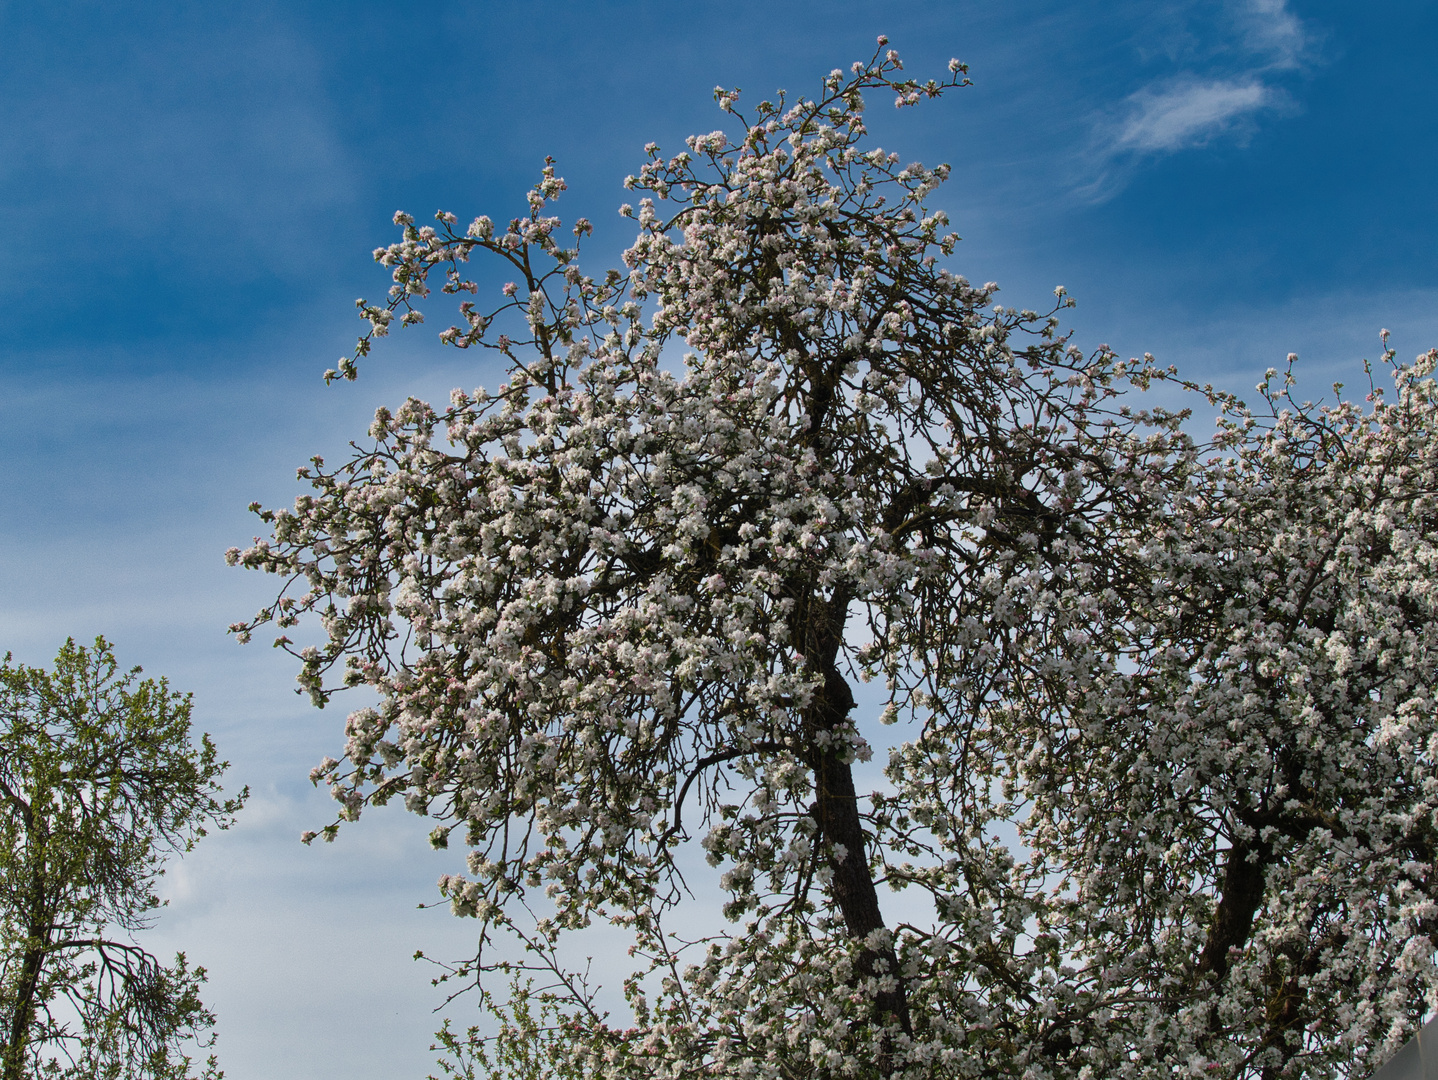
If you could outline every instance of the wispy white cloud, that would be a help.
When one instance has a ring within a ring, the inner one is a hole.
[[[1112,149],[1119,151],[1171,151],[1202,143],[1230,129],[1239,121],[1276,104],[1282,98],[1279,93],[1255,77],[1238,79],[1183,80],[1160,89],[1147,87],[1128,98],[1130,109],[1112,136]]]
[[[1248,0],[1237,13],[1237,22],[1241,37],[1241,44],[1248,52],[1267,58],[1269,67],[1276,69],[1294,68],[1300,65],[1313,44],[1312,36],[1297,17],[1286,6],[1286,0]]]
[[[1211,37],[1218,43],[1198,54],[1191,50],[1167,50],[1172,57],[1185,56],[1187,70],[1161,74],[1130,94],[1114,108],[1094,121],[1087,157],[1089,178],[1077,189],[1080,195],[1100,202],[1118,192],[1141,161],[1210,144],[1224,137],[1244,139],[1253,133],[1261,115],[1289,112],[1295,107],[1291,95],[1279,84],[1282,75],[1305,67],[1313,53],[1314,37],[1283,0],[1237,0],[1223,7],[1222,24]],[[1203,5],[1190,6],[1192,19],[1207,20],[1213,13]]]
[[[260,253],[268,271],[306,272],[312,265],[303,241],[276,245],[276,234],[307,237],[317,214],[345,204],[354,194],[355,159],[343,140],[324,82],[325,58],[293,28],[260,12],[241,11],[228,20],[198,28],[180,19],[139,26],[150,33],[142,49],[131,44],[57,59],[37,46],[35,56],[20,55],[0,73],[0,98],[7,108],[0,129],[0,229],[35,251],[43,273],[78,254],[99,258],[134,238],[167,235],[166,257],[250,265]],[[84,219],[86,227],[63,254],[41,242],[50,221]],[[0,268],[0,282],[12,287],[36,272],[33,266]]]

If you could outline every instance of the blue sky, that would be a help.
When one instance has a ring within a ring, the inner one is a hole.
[[[650,139],[668,148],[719,125],[713,86],[809,93],[827,70],[869,55],[881,31],[922,79],[956,56],[970,63],[974,87],[902,114],[874,101],[873,138],[907,158],[953,164],[953,179],[935,197],[964,237],[952,265],[974,280],[998,280],[1007,304],[1040,307],[1060,283],[1076,297],[1076,339],[1177,364],[1188,377],[1243,390],[1292,350],[1314,396],[1376,354],[1382,326],[1403,358],[1438,344],[1438,102],[1431,76],[1438,8],[1415,2],[993,0],[989,2],[620,2],[94,4],[0,4],[0,271],[1,515],[0,644],[31,664],[48,660],[66,635],[111,637],[123,658],[196,693],[196,715],[256,794],[238,829],[208,841],[170,875],[172,903],[152,941],[207,965],[230,1079],[423,1076],[436,996],[413,951],[461,952],[467,928],[441,912],[417,912],[451,857],[424,851],[423,826],[400,813],[371,815],[329,848],[300,848],[297,835],[330,819],[304,776],[340,739],[340,713],[316,713],[291,693],[293,669],[264,645],[236,646],[223,629],[261,604],[270,582],[223,566],[223,550],[252,536],[247,503],[283,504],[295,495],[294,467],[363,433],[375,405],[493,381],[481,358],[440,350],[428,329],[389,341],[352,385],[323,386],[320,376],[354,341],[353,299],[386,287],[368,252],[393,237],[392,212],[513,215],[548,153],[571,184],[557,210],[597,221],[590,272],[613,262],[630,237],[615,211]]]

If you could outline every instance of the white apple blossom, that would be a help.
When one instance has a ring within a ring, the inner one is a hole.
[[[316,618],[324,643],[275,642],[301,659],[300,683],[321,706],[344,686],[371,686],[379,704],[350,714],[343,756],[317,768],[348,821],[393,798],[437,820],[431,843],[464,842],[465,868],[439,882],[455,913],[479,920],[480,952],[444,975],[479,992],[503,1022],[497,1036],[442,1032],[453,1073],[598,1077],[1345,1076],[1395,1047],[1434,996],[1434,547],[1438,454],[1429,360],[1401,370],[1395,404],[1296,408],[1261,421],[1231,399],[1210,461],[1181,429],[1184,416],[1126,402],[1168,371],[1072,346],[1056,316],[998,307],[994,293],[940,266],[957,241],[925,200],[949,174],[865,145],[864,93],[891,91],[901,107],[965,83],[960,63],[943,83],[907,80],[883,38],[872,60],[826,77],[821,97],[739,109],[739,91],[715,91],[733,129],[695,137],[677,157],[648,146],[625,270],[585,277],[577,259],[588,221],[567,232],[546,210],[565,186],[551,165],[506,228],[442,213],[375,254],[393,276],[387,302],[357,304],[368,332],[328,378],[349,377],[395,319],[412,326],[433,284],[464,298],[444,343],[497,350],[508,370],[503,385],[378,412],[368,446],[340,465],[302,469],[314,492],[261,516],[273,533],[230,561],[285,576],[285,591],[237,633]],[[561,941],[599,918],[634,934],[629,1026],[614,1026],[596,1007],[593,984],[564,965]],[[697,942],[670,933],[664,918],[688,893],[678,860],[692,838],[714,869],[727,920]],[[887,793],[857,792],[852,765],[872,753],[865,733],[908,734],[889,755]],[[879,886],[926,897],[935,915],[921,926],[884,917]],[[888,697],[872,715],[855,707],[853,679],[879,679]],[[516,934],[529,960],[506,963],[488,947],[496,930]],[[500,262],[500,289],[466,276],[478,252]]]

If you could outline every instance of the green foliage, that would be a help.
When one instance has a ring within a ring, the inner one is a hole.
[[[602,1069],[628,1057],[627,1041],[635,1032],[612,1030],[603,1020],[582,1008],[564,1008],[564,997],[550,990],[536,990],[532,980],[517,972],[512,975],[508,999],[498,998],[481,989],[481,1005],[495,1029],[486,1035],[475,1025],[460,1035],[446,1019],[430,1049],[443,1051],[445,1056],[437,1061],[443,1077],[430,1076],[428,1080],[587,1080],[602,1075]]]
[[[0,1079],[36,1077],[159,1080],[221,1076],[213,1057],[198,1065],[182,1051],[189,1044],[210,1047],[214,1018],[198,995],[205,969],[190,966],[182,953],[168,966],[135,943],[135,933],[151,925],[162,902],[155,891],[169,853],[189,851],[209,827],[228,828],[248,792],[222,799],[218,781],[225,768],[207,734],[191,743],[191,696],[172,691],[165,679],[138,679],[140,668],[121,673],[109,643],[99,637],[89,649],[67,640],[50,671],[13,664],[9,653],[0,667]]]

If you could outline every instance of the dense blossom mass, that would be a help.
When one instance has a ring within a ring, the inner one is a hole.
[[[464,842],[466,866],[439,883],[455,912],[479,920],[481,951],[451,976],[481,986],[504,1022],[498,1036],[443,1034],[457,1075],[479,1068],[602,1077],[1322,1077],[1360,1073],[1405,1038],[1434,996],[1434,535],[1438,465],[1430,357],[1400,370],[1395,401],[1294,407],[1272,388],[1262,415],[1212,392],[1225,418],[1213,445],[1200,447],[1142,392],[1171,373],[1072,345],[1053,312],[1014,311],[942,265],[957,240],[924,201],[947,174],[865,145],[864,93],[891,91],[905,107],[966,82],[957,61],[943,82],[908,81],[882,40],[873,60],[829,75],[817,100],[763,102],[745,116],[733,91],[716,94],[736,132],[697,136],[673,158],[649,147],[625,270],[588,275],[549,204],[565,187],[551,165],[508,227],[441,214],[375,254],[394,278],[387,303],[359,305],[368,333],[329,377],[355,378],[358,361],[437,284],[463,301],[443,342],[499,352],[505,383],[377,413],[368,446],[335,468],[316,458],[293,509],[260,512],[273,534],[230,560],[287,577],[286,590],[238,633],[316,616],[325,636],[313,646],[282,638],[317,704],[347,685],[372,687],[378,703],[348,716],[344,755],[317,768],[348,821],[393,798],[436,820],[432,843]],[[565,967],[563,939],[601,918],[632,932],[637,969],[623,984],[631,1017],[606,1017],[587,979]],[[725,917],[696,939],[669,929],[699,865],[692,839],[714,871]],[[894,725],[882,792],[859,792],[854,777],[880,725]],[[467,266],[482,251],[513,281],[481,286]],[[489,944],[501,929],[519,936],[527,961],[508,964]],[[878,708],[856,706],[856,681],[883,687]],[[495,969],[517,975],[507,1005]]]

